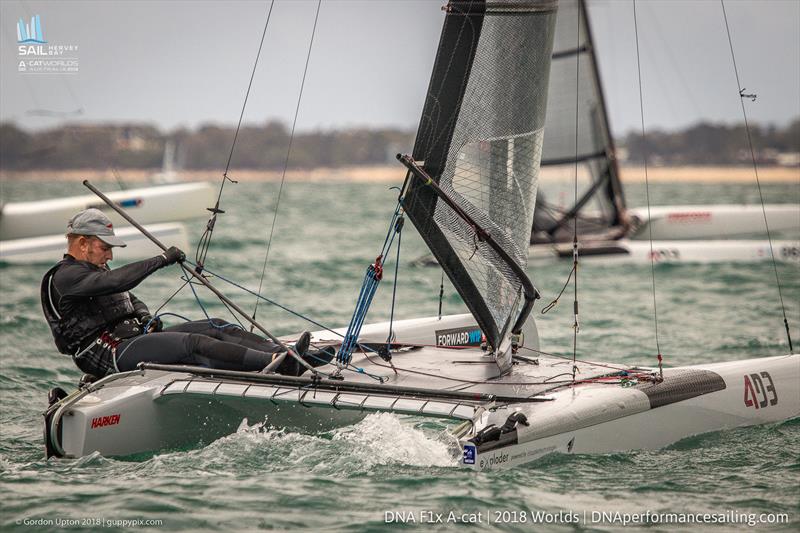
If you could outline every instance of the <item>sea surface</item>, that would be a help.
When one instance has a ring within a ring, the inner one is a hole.
[[[159,453],[135,460],[120,460],[95,454],[78,459],[44,459],[41,419],[50,387],[73,388],[81,375],[70,359],[57,354],[39,306],[39,282],[48,265],[0,266],[0,528],[7,530],[276,530],[375,531],[415,527],[462,530],[464,524],[447,523],[450,514],[480,522],[474,528],[515,531],[618,530],[635,513],[720,513],[757,520],[785,513],[788,524],[755,524],[760,528],[796,531],[800,525],[800,420],[691,437],[662,450],[579,456],[555,455],[511,471],[476,473],[459,469],[457,452],[439,422],[388,414],[372,415],[353,426],[320,434],[298,434],[271,427],[247,428],[203,447]],[[248,287],[258,288],[267,241],[277,204],[278,216],[262,289],[263,294],[326,325],[347,324],[366,268],[379,252],[398,195],[385,184],[287,182],[277,203],[278,183],[226,184],[208,259],[209,268]],[[772,264],[655,265],[660,344],[668,366],[782,354],[788,351]],[[580,327],[578,358],[653,365],[656,359],[650,265],[585,264],[579,270]],[[440,269],[410,265],[426,248],[409,223],[402,242],[395,317],[433,316],[438,312]],[[652,184],[652,204],[759,202],[754,184]],[[567,354],[572,352],[571,286],[559,307],[545,316],[535,311],[544,350]],[[2,201],[29,200],[86,193],[78,183],[51,182],[3,182]],[[800,271],[796,263],[777,266],[795,346],[800,345]],[[155,310],[181,285],[176,267],[160,270],[134,291]],[[528,269],[546,302],[553,298],[565,281],[571,264],[553,263]],[[277,335],[314,328],[275,307],[261,305],[257,318]],[[392,259],[367,320],[388,320],[394,271]],[[764,184],[765,201],[800,203],[800,184]],[[190,292],[181,291],[164,310],[195,318],[203,314]],[[464,308],[453,288],[445,282],[443,313],[463,312]],[[253,309],[254,298],[217,280],[218,286],[245,309]],[[645,205],[643,185],[627,186],[628,205]],[[209,314],[229,317],[211,294],[200,293]],[[205,219],[187,224],[194,244],[205,226]],[[719,531],[750,529],[746,523],[706,526]],[[650,523],[649,531],[674,530],[675,526]],[[117,187],[109,182],[99,184],[106,192]],[[421,524],[441,517],[443,524]],[[415,523],[398,524],[401,515]]]

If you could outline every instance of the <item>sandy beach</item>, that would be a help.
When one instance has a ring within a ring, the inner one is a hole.
[[[323,182],[400,182],[405,174],[404,169],[398,164],[390,165],[303,169],[291,169],[286,172],[286,181]],[[754,181],[753,167],[727,166],[718,167],[687,166],[683,167],[649,167],[647,175],[650,182],[743,183]],[[0,171],[0,180],[27,181],[79,181],[86,179],[97,181],[114,181],[112,170],[104,171],[92,169],[88,170],[70,170]],[[764,183],[800,183],[800,167],[773,167],[758,168],[759,180]],[[233,179],[245,182],[256,181],[280,181],[282,172],[278,171],[233,170],[227,174]],[[120,179],[125,182],[147,182],[158,170],[116,169]],[[205,171],[182,171],[179,175],[180,181],[215,181],[221,177],[221,172]],[[643,167],[623,166],[621,172],[623,181],[633,183],[644,182],[645,176]],[[566,168],[555,172],[562,173],[572,173]]]

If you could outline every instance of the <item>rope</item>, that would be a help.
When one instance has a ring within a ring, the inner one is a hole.
[[[157,316],[160,310],[164,308],[190,281],[184,277],[184,283],[170,296],[159,306],[153,314],[153,316]]]
[[[352,357],[352,352],[356,344],[362,326],[365,319],[378,285],[382,277],[382,269],[381,256],[378,256],[373,264],[368,267],[357,301],[353,315],[350,322],[343,342],[337,356],[337,363],[343,365],[347,365],[350,361]]]
[[[442,269],[441,276],[439,296],[438,311],[438,319],[441,320],[442,316],[442,311],[444,291],[444,269]]]
[[[365,318],[383,275],[383,259],[387,257],[395,237],[401,233],[397,228],[402,228],[401,220],[402,198],[399,198],[396,207],[380,253],[375,260],[367,269],[351,320],[339,351],[336,358],[338,366],[343,367],[349,364],[352,358],[352,353],[357,343]]]
[[[573,267],[570,271],[567,279],[565,283],[562,287],[555,299],[548,304],[541,310],[541,314],[546,314],[556,306],[560,298],[563,294],[568,286],[573,274],[576,270],[575,265],[575,261],[573,261]]]
[[[223,173],[216,202],[214,208],[207,208],[212,214],[207,223],[206,228],[199,241],[195,257],[197,263],[201,271],[206,259],[215,225],[218,214],[225,213],[220,208],[222,194],[226,180],[235,183],[239,182],[228,177],[228,173],[243,119],[243,118],[259,60],[274,4],[274,0],[271,1],[257,53],[244,99],[225,169]]]
[[[200,299],[194,287],[195,283],[191,281],[191,277],[186,273],[184,278],[183,276],[184,284],[177,290],[158,308],[154,314],[154,317],[161,316],[157,313],[188,284],[199,306],[203,312],[209,325],[218,329],[224,329],[230,326],[234,326],[243,330],[244,330],[244,327],[232,309],[223,301],[222,302],[225,307],[234,318],[238,324],[226,323],[222,325],[215,324],[209,315],[204,305]],[[174,315],[174,313],[163,313],[162,315],[167,314]],[[195,267],[190,261],[185,261]],[[181,265],[181,268],[185,270],[185,266]],[[147,323],[149,328],[149,325],[153,319]]]
[[[522,381],[514,382],[504,381],[500,383],[505,386],[523,386],[553,384],[556,388],[568,384],[572,385],[576,384],[601,382],[615,377],[632,376],[644,380],[652,380],[652,376],[645,372],[634,372],[628,367],[615,367],[587,362],[584,363],[606,368],[614,371],[617,376],[600,376],[593,378],[584,379],[577,382],[571,379],[554,381],[554,379],[561,376],[571,376],[570,372],[547,377],[541,377],[541,381]],[[499,384],[496,380],[489,379],[485,380],[471,380],[460,378],[450,377],[440,373],[434,373],[397,367],[397,371],[418,375],[442,379],[467,385],[467,386],[489,384]],[[380,367],[387,368],[389,367],[371,358],[365,353],[364,355],[371,364]],[[540,391],[535,394],[540,394],[546,391]],[[569,360],[567,357],[560,357],[564,359]]]
[[[401,216],[396,219],[395,226],[395,231],[398,237],[398,242],[396,254],[395,270],[394,275],[392,293],[392,298],[390,311],[389,330],[386,343],[386,352],[385,357],[381,354],[383,358],[391,363],[391,344],[394,336],[393,327],[393,323],[396,300],[396,293],[399,274],[400,255],[401,249],[402,230],[404,225],[404,217]]]
[[[755,99],[755,95],[748,95],[744,94],[745,89],[741,85],[732,42],[724,1],[720,0],[727,34],[740,101],[753,168],[761,205],[770,251],[783,318],[784,325],[787,337],[789,348],[789,353],[793,352],[790,330],[785,308],[777,265],[773,249],[773,245],[766,213],[765,205],[759,177],[756,159],[744,101],[745,97]]]
[[[269,235],[259,283],[258,294],[262,289],[264,279],[278,214],[280,202],[285,181],[286,173],[291,152],[298,117],[308,70],[318,19],[321,4],[321,0],[318,0],[314,22],[303,73],[300,90],[297,101],[287,150],[283,165],[280,184],[275,206],[275,209]],[[257,314],[259,299],[256,300],[252,317],[254,320]]]
[[[645,128],[642,86],[639,44],[638,27],[636,13],[636,0],[633,0],[633,10],[636,46],[637,65],[639,96],[641,125],[643,144],[643,159],[646,188],[647,209],[648,215],[648,221],[652,221],[651,217],[649,187]],[[658,321],[656,291],[655,270],[655,258],[653,249],[652,224],[648,222],[652,287],[652,295],[654,314],[655,340],[656,344],[659,373],[660,378],[663,379],[663,369],[662,365],[663,357],[660,349]]]
[[[225,282],[258,298],[314,325],[333,334],[343,337],[343,335],[324,325],[271,299],[259,294],[255,291],[233,281],[216,272],[206,269],[205,268],[205,272],[212,275]],[[191,265],[193,263],[186,261]]]

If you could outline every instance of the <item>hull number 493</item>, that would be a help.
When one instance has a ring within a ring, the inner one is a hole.
[[[761,372],[744,376],[744,400],[745,406],[758,409],[778,404],[778,396],[772,378],[768,372]]]

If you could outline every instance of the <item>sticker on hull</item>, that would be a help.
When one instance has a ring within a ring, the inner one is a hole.
[[[115,425],[119,424],[121,416],[120,414],[115,414],[113,415],[98,417],[93,418],[91,422],[91,429],[95,429],[108,426]]]
[[[778,395],[773,380],[768,372],[760,372],[744,376],[744,402],[745,406],[753,408],[757,410],[778,404]]]
[[[477,453],[476,446],[472,444],[465,444],[463,451],[463,463],[469,465],[474,465]]]
[[[435,336],[436,346],[444,346],[448,347],[463,346],[480,346],[483,340],[483,335],[480,329],[476,326],[467,327],[439,330],[435,331]]]

